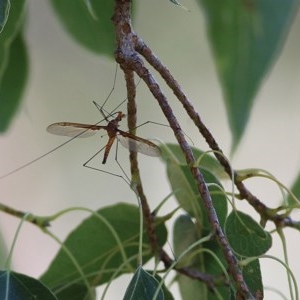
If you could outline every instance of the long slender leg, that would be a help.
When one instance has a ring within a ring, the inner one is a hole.
[[[118,64],[116,64],[116,67],[114,77],[113,84],[112,88],[104,102],[102,104],[101,108],[103,108],[113,92],[115,88],[116,80],[117,76]]]
[[[108,121],[107,117],[110,117],[114,115],[119,108],[121,106],[127,101],[127,97],[117,105],[114,109],[110,111],[110,113],[105,110],[104,107],[114,90],[117,78],[117,75],[118,65],[116,65],[116,69],[114,79],[113,86],[108,96],[105,100],[102,105],[99,105],[97,102],[93,101],[94,104],[100,112],[103,117],[104,117],[106,121]],[[139,79],[136,85],[136,87],[138,86],[141,81],[141,79]],[[104,114],[106,113],[107,115]]]
[[[130,187],[130,181],[124,170],[120,164],[117,160],[118,143],[116,147],[116,152],[115,159],[119,167],[126,178],[126,179],[121,175],[110,172],[97,168],[94,167],[88,164],[104,149],[105,149],[102,164],[105,164],[111,148],[114,142],[115,138],[116,137],[110,137],[106,145],[98,151],[87,161],[82,165],[85,167],[95,170],[114,176],[122,178]],[[116,69],[114,79],[113,86],[110,92],[105,100],[101,106],[96,102],[94,100],[93,102],[96,107],[107,122],[109,123],[109,121],[108,117],[110,117],[116,114],[116,109],[124,103],[127,99],[127,98],[122,101],[111,113],[108,113],[104,108],[105,105],[112,94],[114,90],[116,82],[118,65],[116,65]]]
[[[126,180],[122,175],[118,174],[117,174],[94,167],[90,165],[89,165],[94,159],[96,157],[104,150],[106,146],[104,146],[99,150],[83,164],[83,168],[84,167],[97,171],[113,176],[123,179],[126,183],[127,184],[130,186],[130,181],[128,177],[123,169],[119,163],[118,161],[117,163],[118,165],[122,171],[126,178]]]
[[[115,161],[116,161],[118,165],[125,177],[126,177],[127,181],[125,180],[129,185],[130,186],[131,186],[130,184],[130,180],[128,176],[123,168],[119,162],[118,159],[117,154],[118,156],[118,147],[119,143],[117,138],[116,150],[115,155]],[[123,176],[122,178],[124,179]]]

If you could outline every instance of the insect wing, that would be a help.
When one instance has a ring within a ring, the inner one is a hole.
[[[122,131],[119,131],[117,135],[118,140],[122,145],[123,146],[131,151],[138,152],[150,156],[157,157],[161,155],[161,152],[159,147],[153,143],[149,141]]]
[[[82,138],[89,137],[95,134],[98,130],[102,128],[106,128],[105,126],[93,125],[77,123],[65,122],[58,122],[60,123],[55,123],[48,126],[46,130],[50,133],[52,134],[71,137],[75,137]]]

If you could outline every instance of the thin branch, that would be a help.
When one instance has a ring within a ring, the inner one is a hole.
[[[43,228],[50,226],[50,224],[49,217],[43,217],[34,215],[30,213],[17,210],[4,204],[0,203],[0,211],[2,211],[6,213],[21,219],[24,219],[24,217],[26,221],[38,226],[38,227]],[[26,219],[25,217],[26,215]]]
[[[197,167],[194,167],[195,161],[192,150],[186,140],[183,132],[165,96],[162,92],[158,84],[148,69],[144,66],[143,62],[134,48],[139,39],[132,29],[130,15],[130,0],[116,0],[115,11],[113,18],[113,22],[116,28],[117,38],[117,49],[115,55],[117,62],[121,65],[122,69],[135,71],[144,81],[155,98],[158,102],[170,126],[173,130],[175,136],[185,156],[187,163],[190,167],[191,172],[196,180],[199,193],[206,209],[210,223],[223,252],[229,266],[230,272],[234,279],[237,289],[237,294],[240,299],[254,299],[245,282],[237,260],[230,247],[221,227],[208,189],[202,174]]]
[[[147,85],[149,89],[157,100],[170,126],[173,130],[175,136],[185,156],[187,164],[190,166],[190,169],[196,181],[199,193],[200,194],[207,212],[208,218],[226,259],[231,273],[237,285],[237,289],[245,296],[245,299],[249,299],[253,298],[243,278],[243,276],[237,260],[231,249],[226,237],[224,234],[219,222],[211,197],[203,176],[198,167],[194,167],[195,163],[195,159],[191,149],[185,138],[185,136],[165,96],[162,92],[158,84],[150,72],[143,64],[140,58],[136,54],[135,58],[128,61],[128,67],[132,67],[137,74],[142,78]]]
[[[145,194],[144,193],[139,170],[137,156],[137,152],[133,151],[130,151],[130,157],[129,155],[131,170],[131,177],[132,175],[131,183],[132,187],[137,194],[140,201],[140,204],[142,207],[143,214],[147,232],[150,242],[151,248],[154,254],[158,255],[160,247],[158,241],[155,231],[155,226],[153,217]],[[124,72],[127,90],[127,97],[128,101],[127,104],[127,108],[128,116],[127,116],[129,132],[135,135],[137,120],[137,110],[135,98],[136,94],[136,88],[134,80],[134,75],[133,71],[126,69],[121,65],[121,67]]]
[[[232,169],[228,161],[224,157],[222,149],[219,147],[217,142],[209,130],[202,121],[199,115],[191,103],[182,90],[180,86],[170,72],[154,54],[151,49],[147,46],[141,38],[137,37],[136,40],[136,49],[148,62],[162,77],[174,93],[185,109],[189,117],[191,118],[201,134],[204,138],[218,160],[231,179],[232,173]],[[263,220],[272,220],[275,224],[279,223],[283,226],[291,226],[290,218],[279,214],[274,214],[274,210],[269,208],[248,190],[244,184],[238,179],[235,170],[234,173],[234,182],[240,193],[241,199],[246,199],[251,206],[258,212]]]

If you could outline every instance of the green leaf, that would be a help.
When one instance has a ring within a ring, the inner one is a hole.
[[[212,173],[219,179],[226,178],[227,180],[228,176],[226,172],[225,172],[223,168],[217,160],[210,154],[206,153],[203,151],[197,148],[193,147],[190,148],[192,149],[196,162],[198,159],[200,163],[199,166],[204,168],[208,170]],[[178,144],[174,144],[168,143],[160,146],[162,153],[161,158],[166,162],[171,160],[180,164],[186,164],[186,161],[181,149]]]
[[[173,232],[173,250],[176,258],[191,245],[196,242],[199,238],[201,229],[197,228],[195,224],[189,215],[181,215],[177,217],[174,223]],[[188,253],[187,255],[188,256],[183,258],[177,263],[176,267],[182,267],[191,266],[198,257],[190,258]]]
[[[225,278],[220,265],[218,264],[216,260],[210,253],[206,252],[203,255],[203,259],[205,271],[206,273],[217,276],[215,277],[217,278],[221,278],[219,277]],[[224,257],[223,251],[222,250],[219,245],[219,244],[216,240],[212,240],[203,244],[203,248],[204,247],[214,253],[217,258],[219,259],[225,270],[226,270],[227,266],[227,263]],[[218,294],[222,295],[221,299],[229,299],[230,291],[231,286],[228,287],[227,284],[221,285],[221,284],[215,286],[215,290]],[[209,293],[207,298],[208,300],[212,300],[216,299],[216,293]]]
[[[1,33],[4,27],[7,20],[9,14],[10,2],[9,0],[1,0],[0,5],[0,33]]]
[[[225,227],[225,231],[229,242],[234,251],[241,256],[246,257],[258,256],[262,255],[268,251],[272,244],[272,239],[270,234],[266,231],[254,220],[250,216],[239,211],[232,211],[228,217],[226,221]]]
[[[79,0],[50,0],[53,6],[57,15],[68,32],[77,42],[91,51],[108,56],[113,57],[114,52],[115,38],[113,25],[111,21],[111,18],[113,14],[114,2],[112,1],[84,0],[85,1]]]
[[[174,164],[169,164],[168,169],[168,176],[172,187],[174,191],[178,188],[178,192],[174,193],[176,198],[183,208],[191,214],[195,213],[200,215],[193,215],[199,220],[199,216],[202,220],[202,225],[204,229],[210,229],[211,227],[208,220],[207,213],[202,200],[200,198],[196,183],[190,171],[190,168],[186,166],[182,166]],[[209,186],[209,191],[210,191],[213,204],[219,218],[222,227],[226,219],[227,211],[227,200],[224,194],[215,186]],[[204,169],[200,169],[206,183],[210,184],[214,183],[222,187],[219,181],[208,171]],[[195,201],[199,206],[201,212],[197,209],[195,209]],[[185,198],[187,190],[189,192],[190,198]]]
[[[20,299],[25,300],[39,299],[48,300],[57,300],[53,293],[43,284],[39,281],[23,274],[17,273],[10,271],[2,270],[0,273],[0,299],[12,300],[16,300]]]
[[[200,197],[198,192],[196,186],[194,179],[190,173],[190,169],[186,166],[182,165],[173,162],[167,163],[167,173],[168,179],[177,201],[181,207],[186,211],[192,216],[196,218],[202,226],[203,220],[203,216],[201,208]]]
[[[198,246],[184,257],[182,261],[181,259],[176,266],[180,268],[184,266],[208,275],[216,275],[216,278],[220,278],[222,271],[221,267],[217,263],[214,257],[209,252],[209,251],[215,254],[224,266],[225,270],[227,265],[219,245],[216,241],[212,240]],[[229,290],[226,283],[223,287],[222,284],[215,286],[215,294],[208,290],[206,284],[183,275],[177,274],[176,279],[178,282],[182,299],[203,299],[211,300],[216,299],[216,293],[222,295],[223,299],[228,299],[229,295]],[[188,215],[181,215],[176,220],[174,224],[173,236],[174,250],[175,257],[178,257],[181,253],[198,240],[201,236],[199,228]],[[194,251],[198,251],[201,249],[208,251],[203,251],[195,255]]]
[[[180,215],[176,220],[174,224],[173,233],[173,241],[174,253],[175,257],[177,257],[190,246],[194,243],[199,239],[199,231],[194,223],[191,218],[187,215]],[[187,276],[178,274],[176,280],[179,286],[181,297],[183,300],[188,299],[205,299],[207,292],[207,288],[201,281],[193,280]],[[190,257],[192,253],[188,253],[182,260],[178,261],[177,268],[186,267],[192,267],[202,272],[204,271],[203,261],[200,260],[204,258],[200,254]],[[201,247],[199,246],[194,250],[196,251]]]
[[[208,220],[207,213],[202,200],[200,197],[194,177],[192,175],[189,167],[185,165],[181,165],[174,162],[167,162],[167,174],[172,190],[175,194],[174,193],[175,197],[182,208],[188,212],[191,216],[195,217],[201,226],[206,229],[210,230],[210,225]],[[221,225],[223,225],[225,221],[227,213],[227,200],[225,196],[220,189],[213,185],[208,187],[211,194],[212,201],[217,213]],[[210,184],[214,183],[222,187],[219,181],[208,171],[204,169],[200,169],[200,170],[204,177],[205,182]]]
[[[136,300],[140,299],[147,300],[152,300],[158,287],[159,283],[154,277],[147,272],[140,266],[136,271],[128,286],[125,294],[123,299],[126,300]],[[162,290],[160,290],[158,296],[155,298],[159,300],[164,300],[164,295]]]
[[[242,271],[243,275],[248,287],[253,295],[256,295],[256,299],[263,299],[263,286],[261,273],[260,264],[258,259],[256,259],[248,264],[242,268]]]
[[[24,0],[20,1],[12,1],[8,10],[6,6],[5,17],[5,26],[3,25],[0,35],[0,133],[6,130],[16,111],[20,102],[23,90],[25,86],[25,80],[27,76],[27,60],[26,51],[23,40],[21,36],[21,30],[24,18],[24,14],[25,10],[24,5]]]
[[[164,299],[167,300],[175,300],[172,293],[171,292],[166,286],[167,285],[163,284],[162,289],[164,295]],[[163,279],[156,273],[155,275],[155,279],[159,282]]]
[[[215,0],[199,0],[204,10],[207,21],[207,29],[224,95],[230,125],[233,137],[233,150],[236,147],[242,136],[249,118],[250,112],[254,98],[261,84],[263,79],[277,57],[287,36],[290,25],[297,8],[298,0],[266,0],[262,1],[252,0],[243,0],[239,1],[227,0],[223,1]]]
[[[26,47],[22,37],[19,33],[14,39],[10,46],[7,63],[5,70],[2,74],[0,85],[0,132],[6,131],[16,112],[18,108],[22,98],[23,92],[25,87],[28,74],[28,65]]]
[[[9,12],[5,6],[3,9],[2,14],[5,14],[4,18],[4,22],[6,21],[5,25],[2,29],[0,36],[0,82],[7,65],[10,50],[10,46],[13,41],[17,35],[20,31],[23,23],[25,10],[24,6],[25,0],[18,1],[11,1]]]
[[[137,262],[139,235],[139,210],[137,206],[122,203],[100,209],[97,213],[99,217],[93,215],[84,220],[67,238],[64,245],[72,255],[81,271],[81,273],[67,254],[64,248],[61,249],[47,271],[40,279],[51,288],[56,294],[66,288],[73,284],[86,286],[85,278],[89,286],[94,287],[109,281],[116,270],[123,264],[117,275],[132,272],[136,269]],[[161,246],[165,243],[167,234],[165,226],[162,224],[156,226],[156,231]],[[147,238],[143,237],[144,247],[143,263],[151,258],[150,249]],[[60,297],[60,299],[69,299]]]
[[[61,289],[57,288],[56,293],[55,292],[56,296],[59,300],[70,300],[68,299],[77,300],[83,300],[81,299],[88,300],[95,300],[96,298],[96,292],[95,288],[88,287],[82,284],[71,284],[73,285],[65,286],[61,286]]]

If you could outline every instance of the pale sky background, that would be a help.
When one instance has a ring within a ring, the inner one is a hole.
[[[9,132],[0,138],[0,167],[2,175],[45,153],[67,139],[51,135],[44,131],[49,124],[59,121],[69,121],[95,124],[101,118],[92,103],[92,99],[101,104],[111,90],[116,64],[104,57],[99,57],[81,48],[62,29],[47,1],[29,0],[29,17],[26,32],[31,64],[30,77],[23,104]],[[231,141],[220,88],[205,33],[203,15],[194,1],[188,0],[183,2],[191,11],[187,12],[166,1],[156,0],[148,1],[142,0],[137,7],[135,30],[169,68],[199,112],[203,120],[215,137],[225,154],[229,155]],[[292,183],[300,167],[300,114],[300,64],[299,60],[300,46],[299,32],[300,18],[299,13],[282,54],[266,80],[257,97],[245,136],[232,160],[233,167],[237,169],[252,167],[266,169],[288,186]],[[105,144],[106,139],[98,136],[87,139],[78,139],[26,169],[0,181],[0,198],[2,202],[21,210],[32,212],[39,215],[49,215],[69,206],[85,206],[93,209],[119,202],[137,203],[134,195],[120,179],[84,168],[82,164]],[[43,273],[59,246],[30,224],[25,224],[18,239],[14,255],[14,270],[34,277]],[[159,159],[140,155],[141,172],[152,210],[171,191],[165,177],[165,167]],[[137,93],[139,124],[148,120],[166,123],[155,100],[140,83]],[[278,263],[264,259],[261,263],[265,285],[278,288],[289,297],[285,272]],[[261,178],[248,183],[249,188],[270,207],[279,205],[280,191],[274,184]],[[164,88],[184,129],[198,147],[207,150],[207,146],[172,94]],[[300,249],[299,236],[297,231],[286,229],[290,264],[298,282],[300,281],[299,254]],[[85,214],[73,213],[52,224],[51,230],[63,239]],[[147,138],[157,138],[165,142],[175,141],[170,129],[148,124],[140,129],[138,135]],[[1,213],[0,224],[8,246],[11,245],[19,220]],[[115,90],[108,103],[108,111],[126,97],[122,76],[120,71]],[[107,299],[121,298],[124,294],[129,278],[124,276],[110,288]],[[283,259],[280,241],[275,237],[272,243],[276,246],[269,252]],[[119,173],[112,151],[105,170]],[[127,150],[120,148],[118,154],[119,159],[126,170]],[[266,292],[265,299],[283,299],[271,292]],[[167,212],[176,205],[172,199],[162,212]],[[102,154],[96,159],[101,167]],[[238,204],[243,209],[249,206]],[[252,215],[253,209],[247,209]]]

